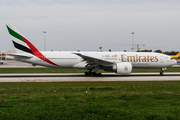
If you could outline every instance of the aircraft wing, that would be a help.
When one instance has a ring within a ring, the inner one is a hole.
[[[90,65],[101,65],[106,66],[114,64],[113,62],[101,59],[89,56],[81,54],[82,53],[73,53],[81,57],[82,59],[83,57],[83,61],[85,61]]]

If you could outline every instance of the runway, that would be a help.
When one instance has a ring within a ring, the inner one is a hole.
[[[71,81],[76,82],[85,81],[83,82],[92,81],[180,81],[180,73],[164,73],[164,76],[160,76],[159,73],[133,73],[130,75],[117,75],[114,73],[103,73],[103,75],[101,76],[84,76],[84,74],[82,73],[59,73],[57,74],[0,74],[0,82],[73,82]]]

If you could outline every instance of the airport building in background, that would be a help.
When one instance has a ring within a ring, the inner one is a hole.
[[[4,52],[0,52],[0,60],[9,60],[6,58],[6,54],[11,54],[16,52],[5,51]]]

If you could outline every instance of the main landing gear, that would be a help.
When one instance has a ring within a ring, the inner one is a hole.
[[[85,72],[85,76],[102,76],[102,74],[100,73],[94,72],[88,71],[90,72]]]

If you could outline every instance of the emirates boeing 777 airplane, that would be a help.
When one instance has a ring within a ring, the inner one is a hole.
[[[57,51],[40,51],[21,33],[14,25],[8,24],[7,23],[7,28],[11,37],[13,43],[16,50],[16,53],[7,55],[7,58],[16,60],[42,66],[58,68],[78,68],[85,69],[89,70],[84,74],[87,76],[92,76],[101,75],[101,73],[98,73],[99,68],[100,69],[106,70],[104,71],[114,72],[118,74],[125,75],[131,74],[133,68],[161,69],[160,74],[161,75],[163,75],[163,70],[167,69],[166,68],[176,64],[178,62],[171,57],[170,56],[158,53],[148,52],[75,52],[71,51],[67,52]]]

